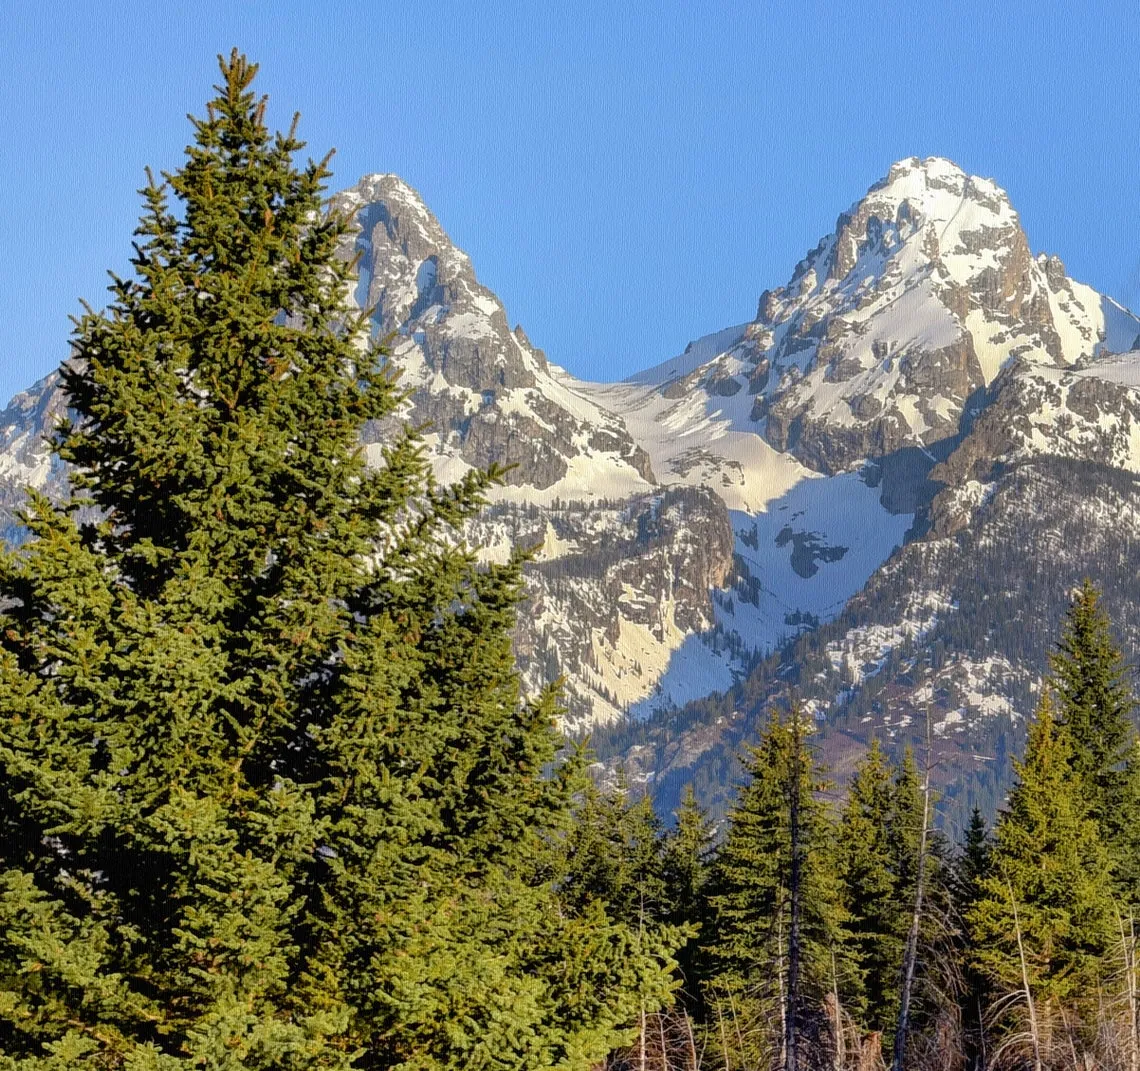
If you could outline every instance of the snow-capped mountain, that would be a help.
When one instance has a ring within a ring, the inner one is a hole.
[[[1140,468],[1140,358],[1131,353],[1140,319],[1066,274],[1058,258],[1033,255],[1007,195],[991,180],[972,177],[944,159],[896,163],[797,266],[784,286],[762,293],[754,320],[712,333],[623,383],[585,383],[547,360],[505,310],[415,191],[393,175],[371,175],[332,200],[356,220],[342,255],[360,258],[356,303],[368,309],[410,391],[407,416],[430,425],[429,443],[440,479],[495,462],[514,466],[470,536],[495,556],[517,542],[540,546],[515,644],[528,687],[564,676],[568,727],[575,731],[634,718],[643,726],[612,743],[648,778],[676,780],[730,741],[764,703],[794,681],[823,722],[848,724],[853,735],[906,729],[917,708],[930,707],[948,741],[990,723],[1014,726],[1027,710],[1070,573],[1114,569],[1132,529],[1118,521]],[[0,417],[0,505],[8,527],[25,485],[62,493],[67,477],[41,440],[64,408],[53,375],[15,399]],[[1051,555],[1063,564],[1032,628],[1009,624],[995,608],[1015,606],[1023,587],[1045,590],[1033,570]],[[719,731],[690,702],[724,691]],[[1131,596],[1117,584],[1128,632],[1139,627]],[[656,732],[659,747],[630,752],[630,740]],[[368,428],[365,446],[378,442],[386,429]]]
[[[834,771],[842,776],[870,736],[921,746],[929,716],[944,796],[943,815],[960,824],[976,802],[989,812],[1000,802],[1010,775],[1009,756],[1017,751],[1071,592],[1086,575],[1098,585],[1129,664],[1140,654],[1140,352],[1134,351],[1061,368],[1019,357],[1005,367],[977,403],[979,410],[945,460],[928,473],[935,495],[920,511],[911,539],[875,572],[837,616],[767,660],[722,700],[635,727],[610,740],[608,752],[621,754],[629,774],[651,780],[664,800],[672,800],[681,785],[714,769],[723,773],[706,791],[709,799],[723,799],[735,752],[768,705],[795,695],[821,723],[821,746]]]
[[[947,160],[911,158],[894,165],[887,176],[837,220],[836,228],[797,266],[786,286],[762,294],[758,313],[737,344],[722,357],[689,372],[687,378],[716,393],[745,392],[752,399],[751,420],[772,445],[822,472],[842,471],[865,457],[887,455],[907,446],[931,446],[956,435],[969,398],[992,382],[1006,362],[1018,357],[1063,367],[1102,351],[1128,350],[1140,331],[1136,316],[1089,288],[1068,278],[1057,257],[1033,256],[1007,195],[991,181],[969,176]]]
[[[646,453],[632,440],[621,419],[576,390],[574,381],[553,368],[518,327],[511,331],[501,301],[477,281],[469,256],[457,249],[415,191],[394,175],[372,175],[332,200],[336,208],[353,211],[358,229],[353,243],[344,247],[345,256],[360,255],[356,302],[372,312],[378,338],[392,337],[392,359],[412,393],[411,418],[431,425],[439,475],[455,477],[472,466],[513,465],[507,484],[527,491],[503,497],[548,502],[558,498],[589,499],[643,492],[656,483]]]

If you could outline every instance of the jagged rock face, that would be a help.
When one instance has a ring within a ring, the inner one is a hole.
[[[33,487],[56,499],[65,497],[68,484],[66,466],[51,451],[46,438],[66,413],[66,406],[58,385],[59,373],[52,373],[12,399],[0,416],[0,539],[10,543],[22,538],[16,516],[25,498],[26,488]]]
[[[955,831],[963,828],[975,803],[990,815],[1001,804],[1012,776],[1010,761],[1023,747],[1025,727],[1039,699],[1041,681],[1073,591],[1087,575],[1104,591],[1104,605],[1129,665],[1140,655],[1140,580],[1135,567],[1140,540],[1140,478],[1134,473],[1094,462],[1043,454],[1010,466],[975,501],[968,523],[947,534],[931,533],[901,549],[846,606],[844,612],[761,665],[723,700],[626,728],[608,739],[601,753],[611,763],[619,758],[629,778],[651,785],[662,814],[675,807],[685,783],[705,784],[704,800],[719,811],[730,804],[737,756],[771,707],[795,697],[818,722],[816,747],[837,781],[845,780],[872,737],[898,753],[904,745],[925,748],[925,716],[930,715],[941,821]]]
[[[616,506],[573,504],[541,509],[508,503],[497,504],[473,526],[471,534],[480,544],[505,551],[512,545],[541,545],[538,560],[527,567],[527,601],[519,620],[514,644],[525,681],[532,690],[563,676],[567,727],[573,730],[677,705],[734,683],[740,668],[740,646],[719,632],[711,592],[728,587],[734,575],[734,535],[724,503],[710,491],[676,487],[658,494],[637,496]]]
[[[450,472],[497,463],[516,466],[507,476],[508,484],[555,492],[575,464],[588,459],[600,479],[625,492],[645,489],[655,482],[647,454],[632,441],[620,418],[580,397],[566,381],[555,377],[542,352],[533,347],[520,327],[512,331],[498,297],[478,283],[469,257],[455,246],[415,191],[394,175],[374,175],[333,199],[334,207],[354,213],[355,231],[343,255],[359,255],[360,278],[355,297],[360,306],[373,309],[378,338],[393,336],[392,358],[412,392],[409,417],[431,426],[439,455],[452,463]]]
[[[1127,311],[1067,277],[1059,259],[1033,256],[1007,195],[991,181],[969,176],[946,159],[904,160],[837,221],[836,228],[797,266],[788,285],[761,295],[757,316],[729,355],[738,359],[734,386],[754,395],[750,417],[777,450],[788,451],[815,470],[834,474],[866,458],[880,458],[906,447],[929,446],[957,435],[968,399],[991,383],[1005,364],[1018,358],[1058,366],[1068,365],[1101,349],[1128,349],[1140,325]],[[734,392],[716,361],[688,373],[683,389],[701,387],[712,395]],[[679,390],[676,383],[665,383],[664,392]]]
[[[1126,350],[1140,332],[1137,318],[1069,278],[1056,258],[1033,257],[1004,192],[940,159],[898,163],[796,269],[786,287],[764,293],[756,319],[695,341],[680,355],[621,384],[584,384],[548,362],[507,315],[413,190],[392,175],[371,176],[333,200],[356,219],[342,255],[361,257],[356,303],[373,310],[376,337],[387,337],[411,395],[404,417],[431,425],[427,445],[441,481],[494,462],[516,466],[469,537],[499,555],[518,543],[544,547],[527,572],[528,600],[515,639],[528,689],[565,676],[568,727],[577,730],[668,711],[681,718],[687,702],[728,689],[725,726],[745,726],[793,677],[822,721],[837,727],[827,739],[862,741],[870,731],[904,732],[902,705],[938,701],[947,741],[1004,717],[1012,727],[1025,715],[1045,634],[1061,611],[1063,587],[1049,586],[1032,629],[999,622],[1024,589],[1042,590],[1032,557],[1062,550],[1058,586],[1074,570],[1107,578],[1126,559],[1130,528],[1115,519],[1135,502],[1132,473],[1140,472],[1140,355],[1106,359],[1101,351]],[[62,496],[68,476],[41,439],[64,410],[55,377],[48,377],[0,413],[0,523],[9,542],[20,538],[13,518],[27,484]],[[674,757],[715,748],[727,738],[706,719],[675,740]],[[747,667],[771,652],[776,677],[741,680]],[[390,429],[371,426],[363,435],[369,457]]]
[[[969,524],[975,507],[990,491],[1000,469],[1037,457],[1052,456],[1091,461],[1124,471],[1140,472],[1140,352],[1107,357],[1077,368],[1057,369],[1020,359],[1006,369],[992,385],[987,403],[956,450],[931,472],[931,478],[947,485],[930,506],[935,534],[949,534]]]

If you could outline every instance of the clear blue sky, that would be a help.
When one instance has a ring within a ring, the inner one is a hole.
[[[58,364],[80,296],[102,305],[106,268],[125,270],[144,166],[176,168],[189,135],[186,112],[201,113],[216,75],[215,54],[237,45],[260,62],[272,120],[284,127],[295,109],[315,156],[335,146],[336,186],[348,186],[367,171],[394,171],[414,185],[535,343],[577,375],[614,379],[679,352],[690,338],[752,317],[760,291],[786,281],[796,261],[834,225],[835,217],[902,156],[944,155],[1006,187],[1035,249],[1060,254],[1072,274],[1132,306],[1140,306],[1140,8],[1136,1],[1090,5],[1051,2],[769,3],[356,3],[91,0],[83,5],[17,0],[6,6],[0,58],[0,393],[6,398]]]

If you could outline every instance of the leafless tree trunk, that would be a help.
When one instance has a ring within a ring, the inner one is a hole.
[[[720,1001],[718,999],[717,1004],[717,1018],[722,1048],[722,1052],[724,1064],[726,1071],[731,1071],[732,1066],[730,1061],[725,1022]]]
[[[1014,921],[1024,993],[1029,1021],[1030,1034],[1034,1053],[1034,1071],[1043,1071],[1041,1041],[1035,1004],[1029,981],[1027,964],[1016,901],[1011,884],[1007,876],[1007,884]]]
[[[1126,936],[1123,919],[1118,916],[1121,933],[1122,947],[1124,951],[1129,1020],[1128,1033],[1129,1050],[1128,1055],[1129,1071],[1140,1071],[1140,1038],[1138,1034],[1137,983],[1136,972],[1136,939],[1134,914],[1130,908],[1128,922],[1128,930]]]
[[[917,957],[917,949],[924,894],[927,859],[927,843],[930,814],[931,792],[931,730],[929,709],[926,711],[926,757],[924,775],[922,825],[920,835],[914,904],[904,954],[900,1007],[893,1049],[892,1071],[903,1071],[910,1023],[910,1008]]]
[[[742,1068],[745,1068],[745,1049],[744,1038],[741,1029],[734,996],[730,992],[729,997],[733,1020],[734,1028],[737,1040],[739,1054]]]
[[[640,1012],[639,1047],[639,1071],[647,1071],[646,1038],[646,1016],[644,1003],[642,1003]]]
[[[839,994],[836,959],[833,947],[831,953],[833,1017],[834,1045],[834,1058],[833,1065],[834,1071],[843,1071],[846,1063],[846,1041],[843,1024]]]
[[[700,1062],[697,1053],[691,1019],[687,1010],[683,1010],[684,1020],[686,1029],[688,1046],[689,1066],[689,1071],[698,1071]]]
[[[783,934],[783,905],[780,905],[777,912],[776,926],[777,934],[777,978],[779,994],[780,1037],[779,1044],[779,1066],[784,1068],[786,1061],[788,1031],[787,1008],[787,995],[785,981],[786,967]]]

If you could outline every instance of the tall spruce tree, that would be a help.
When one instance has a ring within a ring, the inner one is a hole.
[[[32,494],[24,516],[29,541],[0,558],[0,1067],[6,1071],[240,1069],[590,1068],[629,1036],[639,1014],[668,998],[668,948],[611,919],[597,901],[561,904],[553,884],[574,786],[571,772],[548,776],[556,751],[553,696],[523,702],[508,640],[521,589],[520,559],[481,568],[458,536],[497,474],[475,472],[453,487],[436,487],[415,432],[391,436],[378,469],[366,469],[357,438],[363,422],[396,417],[401,397],[382,355],[368,342],[368,318],[347,304],[354,270],[336,257],[350,221],[322,209],[326,164],[295,168],[296,134],[271,136],[251,87],[256,68],[234,52],[179,171],[146,185],[131,278],[113,280],[110,309],[81,318],[63,380],[76,420],[58,432],[58,454],[73,466],[75,497],[59,509]]]
[[[903,914],[897,895],[897,882],[891,854],[889,821],[892,808],[891,770],[877,739],[872,741],[870,749],[851,780],[848,796],[839,821],[838,860],[845,907],[849,915],[848,930],[857,973],[848,998],[848,1010],[870,1029],[889,1030],[897,1000],[902,948]]]
[[[1024,762],[1015,764],[1018,779],[996,828],[988,874],[976,876],[977,894],[966,915],[973,943],[974,964],[1000,997],[1009,997],[998,1006],[1022,1009],[1017,1035],[1033,1042],[1038,1054],[1048,1049],[1058,1035],[1080,1020],[1082,1008],[1094,994],[1104,954],[1114,941],[1116,926],[1111,887],[1110,858],[1088,809],[1083,783],[1071,770],[1069,736],[1056,725],[1051,697],[1046,693],[1030,728]]]
[[[662,860],[662,870],[667,908],[666,919],[675,925],[692,927],[694,934],[676,953],[684,994],[691,1006],[699,1006],[698,961],[700,935],[707,923],[705,894],[709,879],[715,840],[712,826],[706,814],[697,802],[693,788],[689,784],[675,813],[676,825],[665,837]]]
[[[992,875],[992,839],[990,831],[979,807],[974,806],[951,874],[951,890],[955,920],[968,918],[984,894],[983,882]],[[961,1009],[967,1067],[982,1069],[985,1065],[985,1009],[990,1006],[991,992],[988,982],[972,960],[968,933],[959,927],[955,953],[962,973]]]
[[[584,789],[573,829],[565,844],[565,866],[558,880],[564,903],[583,906],[591,902],[605,903],[611,916],[637,927],[654,926],[673,914],[664,872],[664,831],[648,795],[632,796],[624,775],[613,788],[602,790],[591,784]]]
[[[825,1044],[830,1025],[821,1007],[835,987],[837,971],[846,978],[848,966],[844,952],[843,913],[834,868],[834,828],[828,808],[818,797],[823,785],[820,769],[807,740],[802,714],[794,709],[787,720],[774,715],[757,744],[748,751],[744,762],[747,779],[730,814],[727,834],[715,860],[709,884],[709,916],[703,941],[707,963],[705,1000],[725,1039],[726,1063],[743,1067],[761,1066],[777,1056],[786,1057],[786,1035],[792,1026],[806,1047],[815,1039]],[[799,1022],[789,1021],[793,891],[792,801],[798,809],[800,909]],[[791,720],[801,718],[799,733]]]
[[[840,817],[837,856],[851,960],[854,967],[851,984],[845,995],[847,1010],[865,1031],[879,1032],[888,1051],[894,1034],[899,1011],[904,951],[913,915],[923,814],[922,790],[912,751],[908,749],[897,766],[886,758],[875,739],[852,779]],[[932,843],[928,852],[925,897],[928,905],[939,905],[944,898],[938,846]],[[923,959],[933,943],[942,941],[943,935],[929,921],[932,911],[924,912],[918,940]],[[928,1009],[919,1007],[915,1016],[921,1021]],[[926,977],[921,977],[919,989],[923,999]]]
[[[1135,810],[1140,801],[1130,763],[1134,754],[1137,733],[1131,719],[1135,704],[1124,659],[1112,636],[1109,618],[1100,604],[1100,593],[1087,578],[1076,592],[1066,614],[1062,636],[1050,660],[1051,682],[1058,701],[1057,721],[1067,734],[1074,773],[1085,781],[1092,816],[1097,823],[1104,843],[1117,855],[1126,854]],[[1140,873],[1131,876],[1131,884],[1140,883]]]

